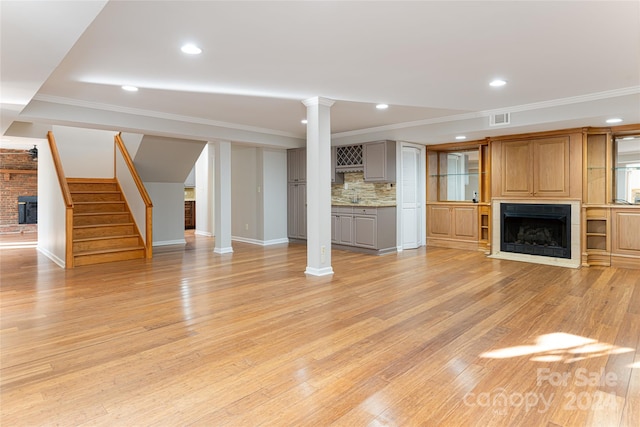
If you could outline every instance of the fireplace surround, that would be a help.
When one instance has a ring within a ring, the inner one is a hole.
[[[492,203],[492,236],[491,257],[495,258],[575,268],[580,268],[580,201],[568,199],[509,199],[493,198]],[[521,211],[526,211],[533,205],[548,206],[539,210],[538,215],[543,218],[533,218],[533,223],[542,220],[548,224],[556,222],[554,230],[540,230],[535,226],[530,223],[519,223],[515,231],[504,231],[503,226],[503,216],[502,205],[510,205],[507,216],[519,216]],[[516,236],[507,237],[507,247],[503,247],[503,235],[506,232]],[[557,243],[557,245],[549,244],[545,245],[540,243],[542,238],[553,240],[549,243]],[[566,218],[560,221],[560,215]],[[557,235],[564,233],[564,238]],[[508,242],[513,237],[514,242]],[[522,239],[517,239],[519,234]]]

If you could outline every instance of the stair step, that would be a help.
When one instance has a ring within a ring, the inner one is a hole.
[[[74,214],[77,213],[120,212],[126,212],[126,205],[124,201],[120,200],[118,201],[90,201],[74,202]]]
[[[87,213],[75,213],[74,211],[73,220],[74,226],[108,224],[112,224],[131,223],[131,216],[129,212],[109,212]]]
[[[134,223],[128,222],[129,223],[106,224],[98,224],[74,226],[73,231],[73,238],[76,239],[117,236],[120,235],[137,235],[137,230]]]
[[[78,191],[74,192],[71,192],[71,197],[74,203],[81,202],[89,202],[96,201],[94,202],[105,201],[122,201],[121,192],[117,191]]]
[[[74,254],[78,254],[89,251],[112,249],[120,249],[136,247],[141,245],[140,237],[135,234],[131,235],[106,236],[76,239],[73,240],[73,248]]]
[[[68,186],[71,192],[84,191],[117,191],[118,187],[117,183],[113,178],[103,179],[75,178],[68,178],[67,180]]]
[[[112,249],[78,252],[80,253],[74,253],[74,266],[88,265],[102,263],[144,258],[144,246],[136,246],[132,247],[119,249]]]

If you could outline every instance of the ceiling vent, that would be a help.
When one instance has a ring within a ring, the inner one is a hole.
[[[497,114],[494,114],[490,115],[490,126],[499,126],[506,125],[510,124],[510,113],[501,113]]]

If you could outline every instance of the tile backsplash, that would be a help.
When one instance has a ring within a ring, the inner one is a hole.
[[[344,173],[344,184],[332,184],[332,204],[348,204],[353,203],[355,197],[359,200],[359,204],[368,205],[395,205],[396,201],[396,184],[364,182],[363,172],[355,172],[351,173]],[[347,188],[345,190],[345,183]]]

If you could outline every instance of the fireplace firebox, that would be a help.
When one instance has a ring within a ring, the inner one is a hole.
[[[571,259],[571,205],[559,204],[540,204],[500,203],[501,223],[501,234],[500,251],[507,252]]]

